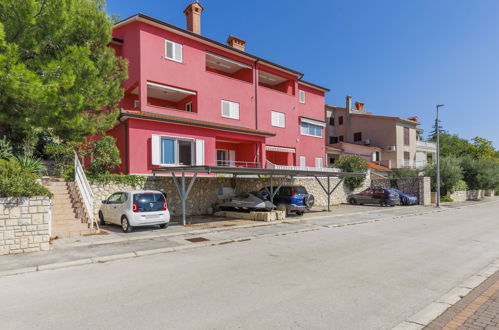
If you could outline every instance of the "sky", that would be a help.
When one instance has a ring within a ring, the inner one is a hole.
[[[495,147],[499,148],[499,0],[311,0],[307,1],[287,0],[199,0],[205,9],[202,15],[202,35],[224,43],[229,33],[247,41],[246,50],[250,53],[304,73],[304,80],[324,86],[331,90],[326,96],[326,104],[345,105],[345,95],[352,95],[354,101],[364,102],[366,110],[375,114],[402,117],[418,116],[427,135],[435,121],[435,104],[445,104],[440,113],[443,129],[467,139],[479,136],[493,141]],[[107,0],[107,12],[124,18],[140,12],[185,29],[185,17],[182,12],[191,0]]]

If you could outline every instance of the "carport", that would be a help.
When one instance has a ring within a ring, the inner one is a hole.
[[[317,181],[327,196],[328,202],[327,210],[330,211],[330,203],[332,194],[343,181],[347,177],[352,177],[365,176],[365,173],[342,172],[335,169],[327,168],[321,169],[317,168],[289,169],[273,169],[215,166],[175,166],[171,167],[164,167],[153,169],[153,175],[164,173],[171,174],[179,195],[181,201],[182,213],[182,224],[186,226],[186,203],[190,192],[199,174],[231,174],[234,180],[241,176],[256,176],[263,180],[269,180],[270,186],[269,192],[272,203],[279,190],[286,182],[290,182],[294,177],[314,177]],[[340,181],[331,189],[331,177],[340,178]],[[274,189],[274,178],[283,178],[282,182]],[[326,187],[318,178],[328,178]],[[186,184],[186,175],[192,175],[190,182]]]

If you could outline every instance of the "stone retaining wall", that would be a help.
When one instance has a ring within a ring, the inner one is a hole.
[[[49,250],[49,245],[51,213],[50,199],[47,197],[31,197],[29,198],[0,198],[0,255],[14,254],[28,252],[35,252]]]
[[[455,202],[463,202],[467,200],[467,191],[456,191],[451,194],[447,195]]]
[[[191,191],[188,199],[186,203],[188,215],[202,215],[209,214],[213,204],[218,201],[217,194],[218,189],[222,187],[231,187],[235,188],[236,192],[246,192],[259,190],[265,186],[270,184],[270,179],[244,178],[238,178],[235,180],[229,177],[198,177]],[[94,196],[94,208],[96,217],[101,206],[101,201],[108,198],[113,192],[138,189],[144,189],[159,190],[167,193],[169,209],[173,215],[178,216],[181,214],[181,205],[177,190],[171,177],[149,177],[144,185],[138,186],[111,183],[91,185]],[[315,196],[317,206],[327,207],[327,196],[322,189],[315,178],[294,178],[291,184],[306,186],[308,192]],[[352,192],[344,183],[340,184],[332,195],[331,205],[333,205],[347,202],[347,196]],[[366,189],[370,184],[370,180],[368,175],[362,187],[355,190],[357,192]],[[331,178],[331,189],[340,181],[336,178]],[[278,178],[274,178],[274,185],[278,185],[282,180]],[[321,182],[327,187],[327,178],[320,178]],[[192,179],[188,178],[186,184]]]
[[[429,177],[412,177],[414,178],[387,179],[376,179],[371,181],[371,187],[390,187],[395,188],[408,194],[418,196],[419,204],[422,205],[429,205],[432,203],[431,196],[431,182]]]

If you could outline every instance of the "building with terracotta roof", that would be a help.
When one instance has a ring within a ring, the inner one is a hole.
[[[345,107],[326,105],[326,120],[327,124],[326,133],[326,146],[327,161],[329,166],[333,165],[341,155],[350,154],[360,155],[367,160],[391,169],[404,167],[421,168],[434,158],[436,151],[435,143],[421,141],[422,130],[417,127],[421,124],[417,117],[403,118],[391,116],[385,116],[375,115],[365,110],[364,103],[356,102],[353,109],[351,96],[347,96]]]

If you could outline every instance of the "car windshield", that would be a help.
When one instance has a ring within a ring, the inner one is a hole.
[[[164,206],[165,199],[163,194],[159,193],[140,193],[138,194],[134,194],[133,198],[133,202],[137,204],[138,210],[140,212],[147,212],[162,211]]]

